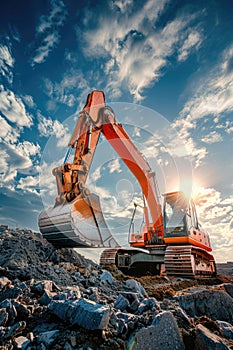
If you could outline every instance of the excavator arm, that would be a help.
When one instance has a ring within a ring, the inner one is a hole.
[[[108,107],[106,107],[104,93],[96,90],[89,94],[84,108],[80,115],[72,136],[69,143],[69,147],[75,149],[74,158],[72,163],[65,162],[62,166],[53,169],[53,173],[56,178],[58,194],[56,199],[55,208],[61,206],[65,207],[74,202],[75,211],[79,213],[87,221],[92,222],[92,226],[100,231],[97,217],[101,217],[101,222],[103,222],[102,212],[98,200],[94,201],[94,195],[89,195],[88,191],[85,186],[90,167],[93,159],[101,132],[137,179],[140,184],[148,206],[145,206],[144,211],[146,224],[142,240],[134,242],[134,245],[145,246],[145,244],[153,242],[155,243],[162,242],[164,234],[163,229],[162,209],[158,197],[154,175],[148,163],[136,147],[121,124],[116,121],[113,111]],[[103,244],[102,233],[99,232],[101,246]],[[42,228],[43,219],[39,219],[39,224]],[[43,227],[45,235],[47,229]],[[63,223],[61,228],[61,232],[64,228]],[[151,223],[149,217],[149,212],[152,221]],[[51,214],[49,218],[54,218]],[[49,232],[50,238],[52,233]]]

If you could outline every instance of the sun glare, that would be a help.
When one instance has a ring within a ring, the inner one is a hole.
[[[184,181],[183,180],[179,190],[182,191],[185,195],[187,198],[191,198],[195,201],[204,191],[205,189],[202,183],[197,180],[188,179]]]

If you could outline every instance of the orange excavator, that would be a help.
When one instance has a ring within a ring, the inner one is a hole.
[[[155,175],[148,163],[132,141],[122,125],[116,121],[113,110],[105,104],[105,97],[102,91],[95,90],[88,96],[86,104],[80,115],[69,144],[69,148],[63,165],[52,170],[56,178],[58,195],[54,206],[42,211],[39,217],[39,224],[40,230],[44,237],[56,247],[104,247],[99,263],[103,266],[114,264],[123,272],[160,274],[166,270],[167,276],[180,276],[189,278],[212,277],[216,275],[216,267],[210,244],[209,236],[202,228],[198,221],[194,202],[179,191],[164,194],[164,203],[162,208],[159,199]],[[144,225],[141,232],[132,232],[134,215],[136,210],[136,203],[130,227],[129,243],[130,247],[122,248],[112,235],[106,223],[101,209],[99,197],[89,192],[86,186],[86,181],[98,142],[101,134],[105,137],[138,181],[141,187],[144,199]],[[69,151],[74,148],[74,158],[72,163],[67,162]]]

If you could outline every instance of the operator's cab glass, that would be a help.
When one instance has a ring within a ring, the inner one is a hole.
[[[165,237],[174,236],[187,235],[187,217],[190,210],[189,202],[186,198],[182,192],[173,192],[164,195],[164,219],[165,233]],[[191,226],[191,220],[190,223]],[[191,219],[191,214],[190,217]]]

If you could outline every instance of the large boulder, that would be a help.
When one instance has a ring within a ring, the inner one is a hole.
[[[203,290],[198,290],[191,293],[187,293],[177,297],[179,301],[180,306],[185,310],[187,314],[193,317],[197,316],[197,317],[206,315],[214,320],[220,320],[228,322],[233,324],[233,298],[231,298],[229,294],[222,290],[205,289]]]
[[[89,300],[82,298],[76,301],[58,301],[52,300],[48,306],[50,310],[57,316],[64,321],[67,322],[67,321],[73,325],[77,325],[90,330],[105,329],[109,322],[110,313],[110,309],[107,307]]]
[[[182,338],[180,333],[175,319],[171,312],[167,311],[163,311],[155,317],[154,321],[153,321],[152,325],[147,328],[143,328],[136,333],[132,341],[131,345],[133,350],[150,350],[154,349],[159,350],[184,350],[185,348]]]
[[[194,350],[206,349],[207,350],[209,349],[214,350],[228,350],[229,348],[219,336],[213,333],[208,329],[202,325],[198,324],[196,329],[195,334]]]

